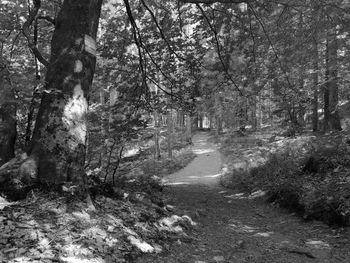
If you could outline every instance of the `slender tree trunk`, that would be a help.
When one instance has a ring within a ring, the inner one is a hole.
[[[29,106],[29,108],[27,116],[27,123],[25,135],[25,146],[27,147],[30,143],[31,138],[32,134],[32,130],[33,122],[35,115],[36,110],[39,104],[39,95],[40,95],[37,90],[37,87],[34,87],[32,97]]]
[[[251,119],[251,123],[253,131],[254,130],[256,130],[258,125],[257,114],[257,100],[256,96],[253,96],[250,101],[250,109],[251,115],[250,113]]]
[[[7,162],[15,156],[15,143],[17,134],[16,127],[16,106],[15,93],[11,84],[10,75],[5,62],[0,60],[0,165],[1,165]]]
[[[324,107],[325,117],[324,122],[325,120],[325,130],[341,130],[341,126],[340,119],[338,111],[338,96],[337,63],[337,47],[336,30],[337,29],[333,28],[327,31],[327,36],[326,69],[326,82],[324,96],[325,103]]]
[[[173,126],[172,111],[170,108],[167,113],[167,120],[168,134],[167,138],[168,150],[168,158],[172,159],[172,150],[173,144],[172,140]]]
[[[101,142],[102,148],[100,154],[100,166],[101,172],[104,172],[105,171],[106,163],[107,151],[108,153],[107,144],[107,133],[108,135],[106,122],[107,116],[106,118],[105,103],[105,92],[103,88],[101,88],[100,91],[100,103],[102,108],[101,121],[101,125],[100,130],[102,139]]]
[[[198,117],[199,121],[199,128],[202,129],[203,129],[203,113],[199,113],[199,119]]]
[[[192,130],[196,131],[197,130],[199,126],[198,125],[199,121],[198,114],[197,112],[193,118],[191,118],[192,124]]]
[[[222,132],[222,121],[221,116],[217,116],[216,121],[216,134],[217,136],[221,134]]]
[[[315,33],[315,39],[313,43],[313,50],[314,54],[313,59],[313,93],[312,112],[313,112],[312,117],[312,124],[313,130],[314,132],[318,131],[318,83],[318,73],[319,69],[318,62],[318,51],[317,36]]]
[[[188,143],[192,143],[192,119],[190,114],[188,114],[188,116],[187,114],[185,118],[186,126],[186,140]]]
[[[328,40],[327,38],[326,51],[326,55],[325,62],[326,66],[325,79],[326,83],[324,86],[323,96],[324,98],[324,123],[323,127],[324,131],[326,131],[330,129],[329,125],[330,119],[329,100],[329,86],[327,82],[329,81],[329,54],[328,56],[329,50],[329,45]]]
[[[312,123],[313,131],[315,132],[319,130],[319,122],[318,109],[318,105],[319,87],[318,89],[319,81],[319,62],[318,41],[318,29],[316,25],[315,30],[314,37],[312,45],[313,51],[313,91],[312,112]],[[313,14],[315,21],[315,23],[317,23],[319,18],[319,8],[316,4],[313,8]]]
[[[154,151],[155,159],[158,160],[159,160],[161,156],[160,148],[159,137],[159,113],[156,111],[155,110],[154,117],[154,124],[155,132],[154,136],[155,142],[155,153]]]
[[[177,111],[177,116],[176,114],[177,118],[177,124],[179,128],[183,128],[184,126],[184,114],[182,110],[181,109]]]
[[[101,8],[102,0],[65,0],[58,15],[51,44],[51,54],[50,61],[46,76],[46,91],[43,95],[37,118],[29,153],[38,165],[38,177],[41,182],[54,183],[65,181],[72,181],[76,184],[84,186],[86,181],[84,169],[87,129],[87,123],[86,116],[88,108],[88,99],[96,62],[96,51],[95,42]]]
[[[340,118],[338,110],[338,103],[339,99],[338,94],[338,81],[337,58],[337,40],[336,29],[334,29],[334,30],[330,35],[329,53],[329,75],[330,79],[329,86],[329,102],[330,122],[330,126],[332,130],[341,130],[341,125]]]
[[[215,117],[216,135],[217,136],[222,133],[222,127],[223,109],[223,97],[219,94],[218,93],[215,97],[215,112],[216,116]]]

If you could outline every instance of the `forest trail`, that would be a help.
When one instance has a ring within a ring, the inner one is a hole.
[[[318,262],[323,263],[350,262],[349,237],[349,231],[341,229],[332,229],[320,222],[306,222],[294,215],[265,203],[258,192],[254,195],[248,195],[223,188],[220,184],[220,169],[222,165],[220,155],[213,143],[208,142],[209,135],[202,132],[193,137],[193,150],[198,156],[184,169],[166,178],[166,194],[168,198],[167,202],[175,206],[175,212],[180,215],[184,214],[190,216],[197,224],[192,233],[193,237],[186,240],[179,240],[162,253],[154,255],[145,255],[136,262],[158,262],[211,263],[220,262],[251,263],[278,262],[283,263]]]
[[[193,145],[192,150],[197,156],[190,164],[183,169],[171,175],[166,177],[165,181],[166,185],[170,186],[181,185],[205,185],[209,187],[215,187],[219,186],[220,182],[220,177],[221,161],[220,154],[213,143],[208,142],[209,137],[207,133],[202,132],[196,134],[193,138]]]

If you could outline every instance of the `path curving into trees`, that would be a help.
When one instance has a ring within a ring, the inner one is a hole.
[[[183,169],[169,176],[165,179],[166,185],[170,186],[193,185],[204,185],[212,187],[217,187],[220,183],[220,177],[221,161],[220,154],[213,143],[208,142],[209,137],[207,133],[201,132],[194,135],[193,140],[193,145],[192,150],[197,156],[190,164]]]
[[[182,170],[166,178],[166,193],[169,203],[175,206],[176,213],[190,216],[198,224],[193,231],[193,237],[187,240],[177,241],[164,252],[156,255],[146,255],[136,262],[181,262],[192,263],[229,262],[255,262],[259,263],[268,262],[294,263],[307,262],[350,262],[350,251],[347,246],[349,233],[339,229],[331,229],[322,223],[314,222],[304,222],[301,218],[273,206],[266,204],[259,194],[251,195],[236,192],[232,190],[223,188],[220,184],[220,169],[222,165],[220,154],[214,144],[208,141],[210,137],[205,133],[197,133],[193,139],[193,151],[198,155],[189,165]]]

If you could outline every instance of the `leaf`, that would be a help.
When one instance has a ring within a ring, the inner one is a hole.
[[[133,236],[128,236],[128,238],[127,238],[130,242],[133,245],[143,252],[146,253],[153,253],[155,250],[152,246],[145,242],[138,239]]]

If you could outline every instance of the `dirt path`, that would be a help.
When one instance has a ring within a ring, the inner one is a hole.
[[[265,203],[258,195],[249,196],[220,187],[220,170],[222,166],[220,154],[216,149],[214,144],[208,142],[208,134],[199,132],[193,139],[194,145],[193,150],[198,156],[184,169],[172,175],[167,178],[167,194],[169,198],[169,202],[175,206],[177,214],[187,214],[198,224],[193,233],[194,239],[187,241],[177,242],[162,253],[157,255],[145,255],[139,262],[182,262],[186,263],[239,262],[279,262],[283,263],[296,262],[350,262],[349,232],[339,229],[331,229],[323,224],[315,222],[305,222],[297,217]]]

